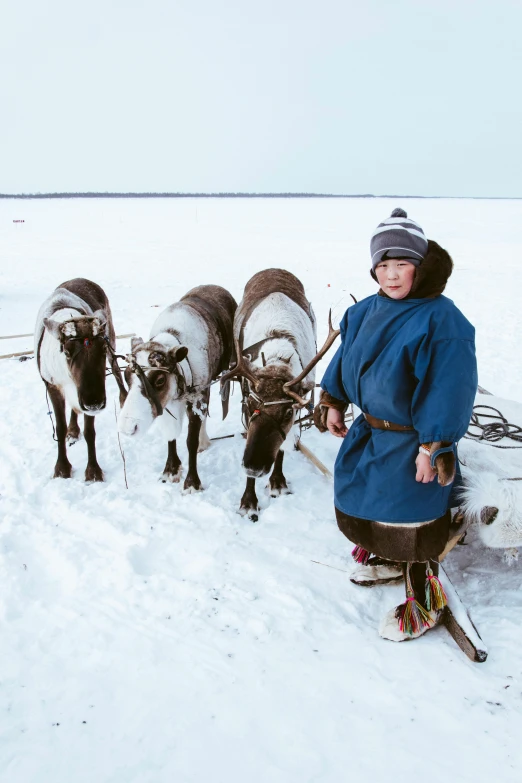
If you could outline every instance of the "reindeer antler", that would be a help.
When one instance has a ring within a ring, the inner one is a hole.
[[[296,400],[301,408],[307,406],[307,401],[294,392],[290,388],[304,379],[312,369],[326,353],[334,342],[340,333],[340,329],[334,329],[332,324],[331,315],[331,308],[328,317],[329,332],[328,336],[323,346],[313,359],[307,365],[297,377],[284,384],[283,389],[284,393]]]
[[[251,384],[255,387],[258,381],[249,364],[243,356],[240,348],[238,339],[234,337],[237,364],[233,368],[221,376],[221,386],[227,381],[235,377],[243,377],[250,381]]]

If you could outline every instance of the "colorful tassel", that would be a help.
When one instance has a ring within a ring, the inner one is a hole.
[[[407,562],[405,572],[406,602],[397,607],[396,615],[398,619],[400,631],[409,635],[417,634],[421,632],[423,628],[431,627],[432,621],[426,609],[416,600],[410,576],[410,563]]]
[[[430,627],[432,623],[428,613],[420,603],[416,600],[414,596],[408,596],[404,604],[400,605],[397,609],[397,616],[401,632],[411,635],[419,633],[424,627]]]
[[[371,553],[361,547],[357,546],[352,550],[352,556],[355,561],[356,562],[363,565],[367,565],[369,559],[371,555]]]
[[[443,609],[447,604],[447,598],[441,583],[437,576],[435,576],[428,562],[426,570],[426,606],[429,611]]]

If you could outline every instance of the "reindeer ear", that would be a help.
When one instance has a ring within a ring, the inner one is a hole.
[[[144,344],[144,340],[140,337],[132,337],[131,340],[131,352],[134,352],[136,348],[140,345]]]
[[[94,313],[92,322],[93,328],[93,336],[105,332],[106,324],[107,322],[106,315],[103,310],[98,310]]]
[[[185,346],[179,346],[174,348],[169,351],[169,357],[173,362],[178,363],[184,360],[188,353],[188,348]]]
[[[56,339],[60,339],[63,337],[63,333],[62,328],[63,324],[51,318],[44,318],[43,321],[45,327]]]

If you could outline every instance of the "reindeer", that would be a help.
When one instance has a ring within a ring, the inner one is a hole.
[[[111,355],[109,360],[120,391],[120,407],[125,400],[126,392],[118,365],[113,355],[115,348],[115,333],[108,299],[101,287],[92,281],[82,278],[76,278],[60,285],[41,306],[37,318],[35,332],[35,352],[39,371],[52,403],[56,420],[56,436],[58,444],[58,456],[53,477],[70,478],[73,469],[67,457],[66,444],[73,445],[80,437],[78,414],[84,413],[84,435],[88,450],[88,461],[85,473],[85,481],[103,481],[103,473],[96,459],[94,417],[106,407],[105,379],[106,373],[106,352],[109,347]],[[66,402],[71,408],[69,425],[66,424]]]
[[[128,366],[125,375],[130,391],[119,417],[119,431],[130,437],[145,432],[155,420],[168,444],[168,455],[162,478],[164,482],[180,482],[182,466],[177,453],[176,441],[180,435],[185,409],[189,417],[187,444],[189,455],[188,471],[184,484],[184,492],[194,492],[203,488],[197,470],[197,453],[206,449],[211,444],[206,432],[206,423],[211,383],[223,370],[228,369],[233,352],[233,319],[237,304],[228,291],[216,285],[203,285],[190,290],[180,301],[173,304],[161,313],[153,324],[148,343],[139,338],[132,340]],[[228,413],[228,396],[223,402],[223,419]]]
[[[242,463],[247,476],[246,487],[240,503],[239,513],[257,522],[259,508],[255,488],[255,478],[267,475],[273,467],[269,480],[270,495],[274,497],[290,493],[282,470],[284,453],[281,448],[294,423],[296,411],[309,404],[303,397],[315,387],[314,367],[338,334],[330,327],[329,339],[320,353],[316,354],[316,321],[311,305],[306,298],[302,283],[293,274],[281,269],[268,269],[254,275],[247,284],[234,320],[234,337],[238,364],[221,378],[223,385],[233,378],[241,379],[244,399],[243,406],[246,430],[246,444]]]

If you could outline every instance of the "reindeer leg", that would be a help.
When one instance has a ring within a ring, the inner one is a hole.
[[[202,452],[206,450],[211,446],[211,442],[206,430],[206,426],[207,416],[205,416],[201,423],[201,427],[199,435],[198,453]]]
[[[47,390],[53,406],[56,424],[56,436],[58,443],[58,456],[54,472],[54,478],[70,478],[72,473],[72,467],[67,457],[66,446],[66,432],[67,428],[65,408],[65,398],[56,386],[46,383]]]
[[[201,417],[196,413],[195,414],[191,403],[187,403],[188,420],[189,418],[187,442],[189,462],[187,475],[184,484],[184,491],[189,492],[193,492],[203,489],[197,471],[197,457],[199,441],[199,437],[202,423]]]
[[[202,418],[199,434],[198,453],[205,451],[211,446],[211,442],[206,430],[206,425],[209,407],[210,389],[206,389],[202,394],[202,404],[200,409],[206,413]]]
[[[84,435],[88,450],[88,461],[85,473],[85,481],[103,481],[104,479],[102,470],[98,464],[96,456],[95,440],[96,436],[95,434],[94,417],[84,414]]]
[[[181,480],[181,462],[177,453],[176,439],[168,442],[168,455],[163,474],[162,473],[161,480],[164,483],[168,482],[177,483]]]
[[[270,493],[271,497],[277,497],[284,494],[292,494],[287,485],[282,469],[284,454],[283,450],[279,450],[274,465],[273,470],[270,476],[269,481]]]
[[[80,429],[78,423],[78,414],[73,409],[71,412],[70,419],[66,434],[67,440],[67,444],[70,446],[74,445],[80,438]]]
[[[259,511],[258,501],[255,490],[255,478],[251,477],[247,477],[246,487],[241,500],[239,512],[242,516],[247,515],[250,520],[254,522],[258,521],[258,516],[257,512]]]
[[[111,355],[109,360],[113,373],[114,377],[119,388],[119,396],[120,408],[122,408],[125,402],[128,393],[123,381],[121,371],[118,364],[116,359]]]

